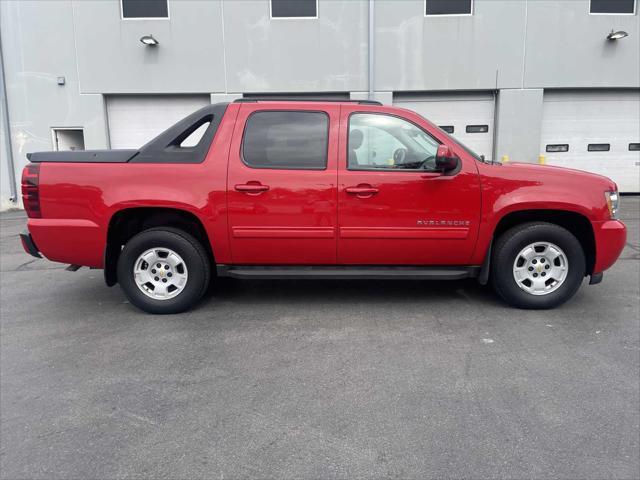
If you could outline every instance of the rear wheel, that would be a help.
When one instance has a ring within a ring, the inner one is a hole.
[[[202,245],[192,236],[181,230],[165,227],[158,227],[141,232],[130,239],[120,254],[118,262],[118,280],[125,294],[132,304],[149,313],[162,314],[180,313],[187,310],[197,302],[207,289],[211,274],[211,268],[208,256]]]
[[[508,303],[519,308],[538,309],[553,308],[563,303],[573,296],[579,288],[585,275],[586,264],[583,250],[580,243],[572,233],[558,225],[542,222],[533,222],[517,226],[504,233],[496,242],[492,262],[492,281],[495,291]]]

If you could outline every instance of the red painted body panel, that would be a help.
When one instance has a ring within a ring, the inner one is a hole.
[[[286,264],[322,265],[336,264],[336,160],[338,153],[338,144],[334,140],[338,135],[340,104],[325,104],[317,105],[270,102],[269,104],[253,103],[242,104],[236,123],[236,127],[230,150],[228,174],[228,217],[233,264],[271,265]],[[326,112],[329,118],[329,137],[327,170],[291,170],[250,168],[241,161],[241,147],[245,123],[252,113],[261,110],[310,110]],[[237,191],[235,185],[260,184],[270,189],[259,193]]]
[[[497,225],[508,214],[524,210],[564,210],[583,215],[591,222],[596,242],[596,274],[612,266],[624,246],[626,231],[622,223],[610,219],[603,192],[616,189],[613,181],[596,175],[552,167],[523,164],[490,165],[479,162],[430,123],[409,110],[380,106],[311,102],[256,102],[229,105],[203,164],[79,163],[41,163],[39,189],[42,217],[29,219],[28,227],[39,250],[50,260],[102,268],[109,221],[120,210],[141,207],[166,207],[188,211],[201,220],[218,264],[290,264],[313,265],[352,264],[438,265],[482,265]],[[461,169],[454,175],[401,171],[351,171],[347,169],[348,115],[356,111],[391,113],[413,122],[450,147],[461,160]],[[273,170],[248,168],[239,158],[244,125],[249,114],[257,109],[325,111],[330,118],[327,170]],[[348,188],[361,189],[347,193]]]
[[[609,220],[594,222],[593,224],[596,242],[596,259],[594,269],[594,273],[600,273],[612,266],[618,258],[624,248],[626,241],[626,227],[622,222],[618,221]]]
[[[103,258],[109,222],[115,213],[124,209],[140,207],[163,207],[180,209],[194,214],[202,223],[214,248],[216,260],[222,263],[231,261],[227,229],[226,194],[226,175],[229,146],[239,105],[231,104],[227,110],[210,148],[205,161],[200,164],[84,163],[41,163],[40,174],[40,197],[43,219],[28,219],[28,228],[41,252],[50,260],[99,268],[103,267]],[[77,221],[83,221],[92,226],[79,227]],[[41,223],[46,220],[53,224]]]
[[[481,190],[476,162],[472,159],[465,159],[459,172],[451,176],[415,171],[376,171],[348,170],[347,136],[349,116],[354,113],[372,112],[398,115],[398,108],[363,105],[349,105],[342,108],[341,121],[338,181],[338,216],[339,220],[338,263],[343,264],[367,264],[468,265],[475,246],[479,226],[481,203]],[[404,118],[414,123],[441,141],[445,141],[447,137],[417,114],[407,110],[402,112]],[[378,190],[374,195],[356,195],[346,192],[348,187],[367,186]],[[455,150],[458,155],[467,155],[462,151]]]

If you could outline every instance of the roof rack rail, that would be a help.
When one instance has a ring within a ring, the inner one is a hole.
[[[264,97],[252,97],[248,98],[242,98],[234,100],[233,103],[253,103],[261,101],[284,102],[307,102],[350,103],[368,105],[375,105],[382,106],[382,102],[371,100],[347,100],[329,99],[289,98]]]

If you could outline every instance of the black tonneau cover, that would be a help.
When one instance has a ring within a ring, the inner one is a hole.
[[[205,158],[223,116],[229,103],[219,103],[204,107],[184,118],[163,132],[138,150],[95,150],[40,152],[28,153],[27,157],[31,162],[38,163],[50,162],[55,163],[195,163],[201,163]],[[194,147],[181,147],[182,142],[186,139],[196,130],[205,123],[209,124],[199,142]]]
[[[27,154],[27,157],[31,162],[38,163],[50,162],[59,163],[67,162],[72,163],[125,163],[132,159],[140,151],[131,149],[133,150],[91,150],[69,151],[36,152]]]

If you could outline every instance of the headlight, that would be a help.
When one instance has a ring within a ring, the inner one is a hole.
[[[619,195],[617,191],[609,191],[605,192],[605,196],[611,219],[617,220],[619,217]]]

